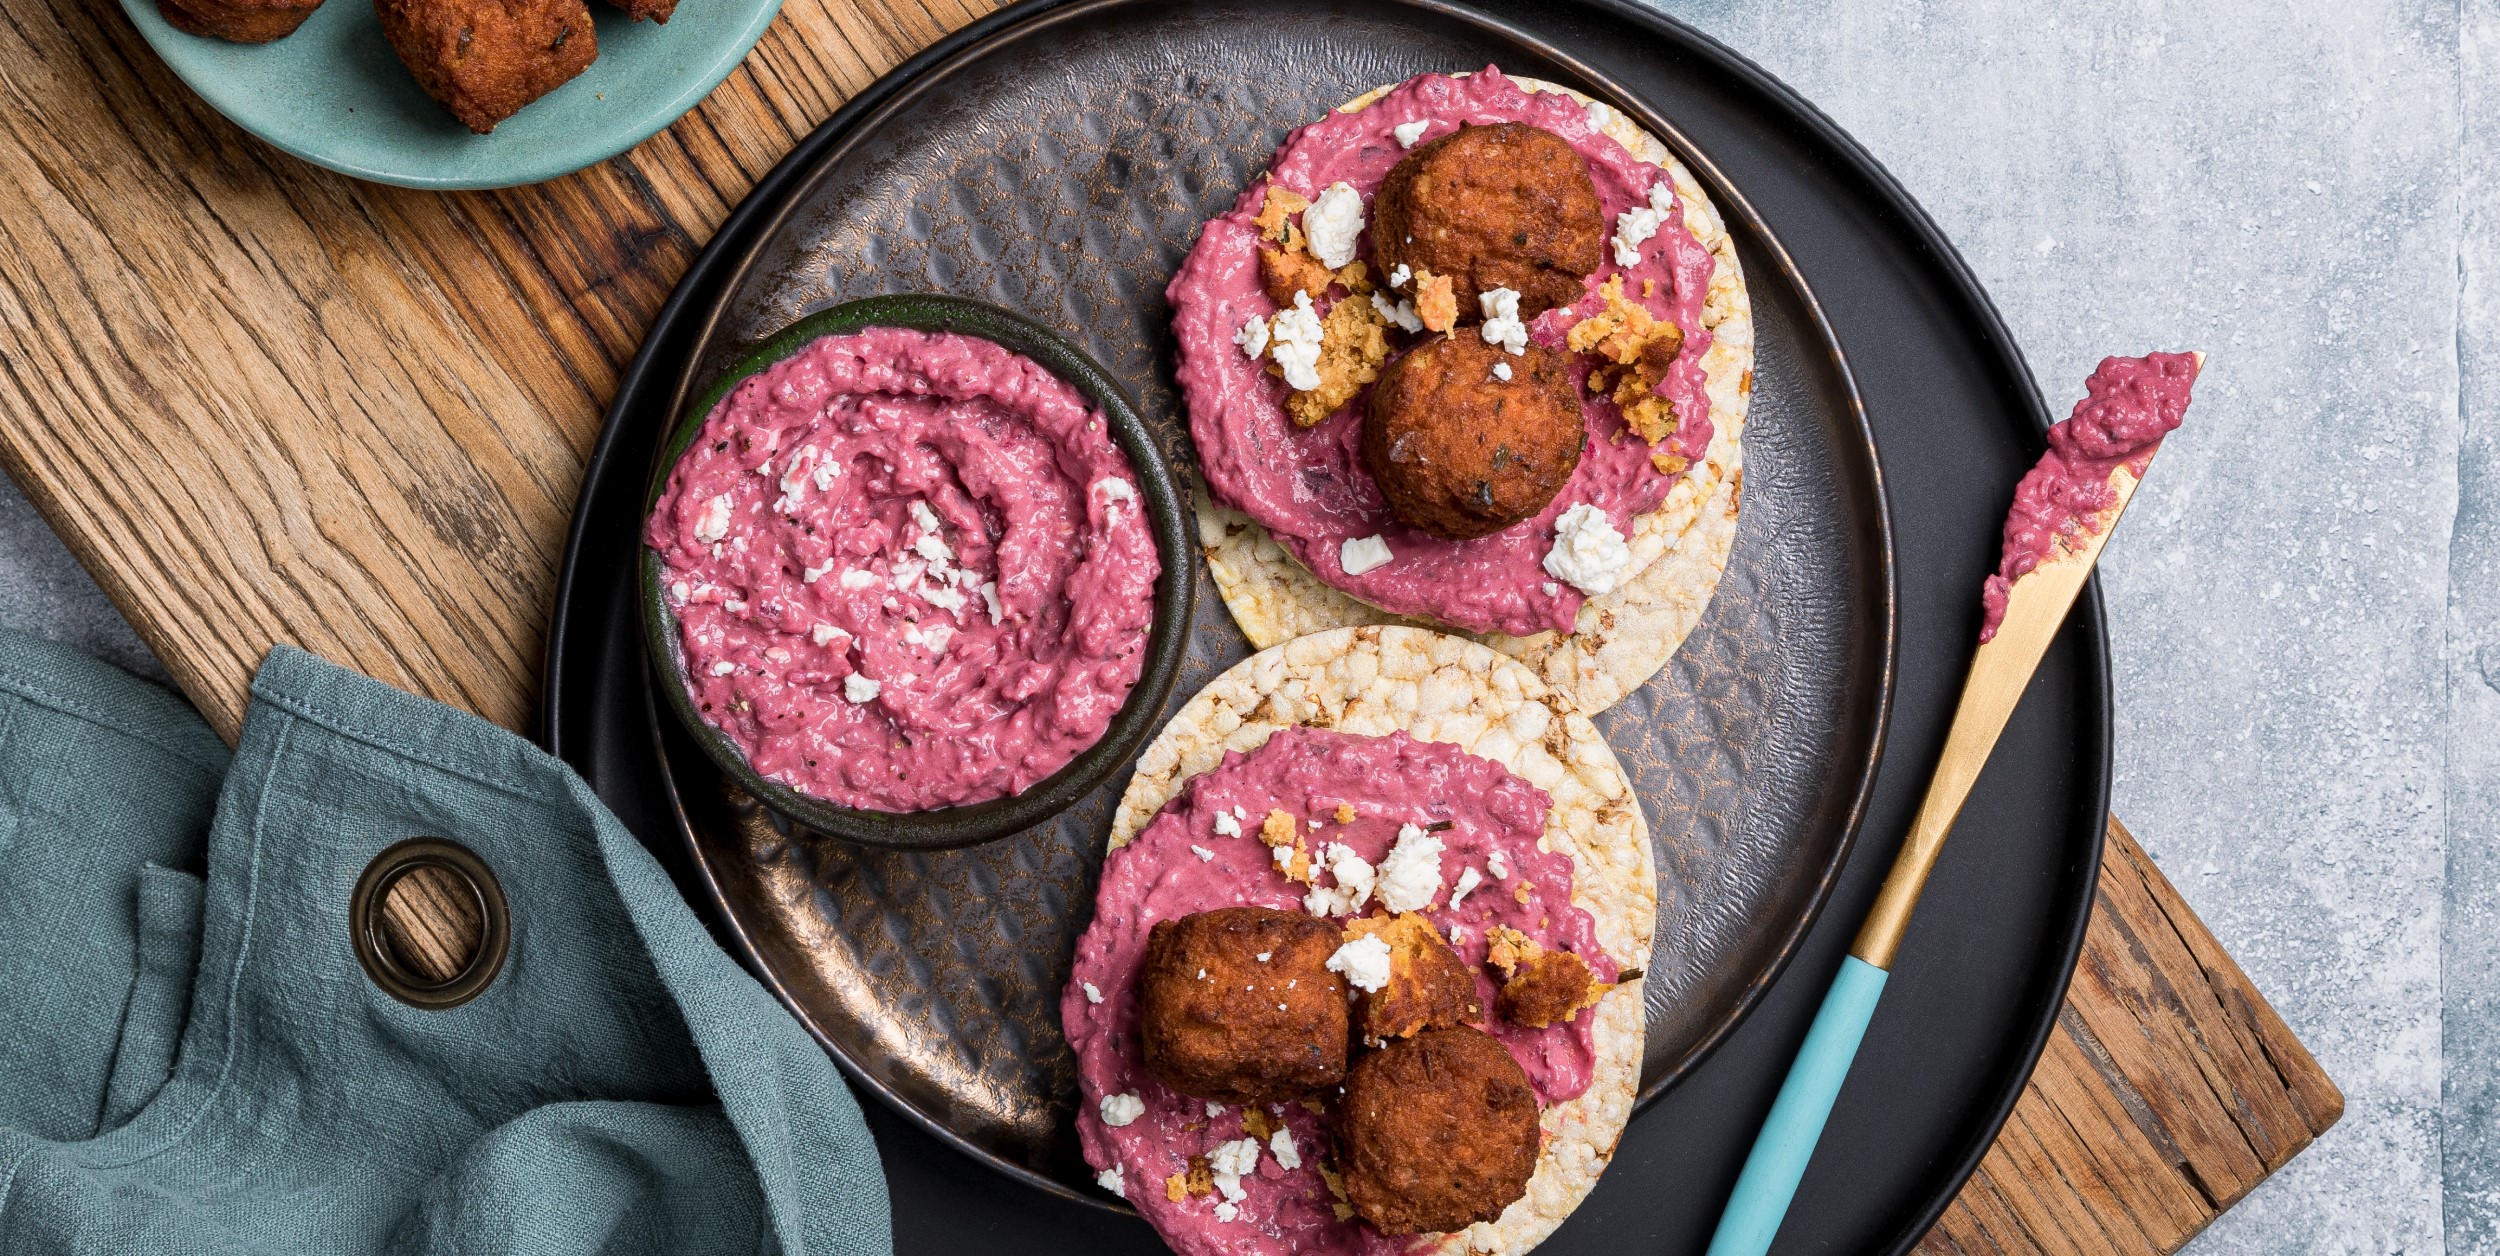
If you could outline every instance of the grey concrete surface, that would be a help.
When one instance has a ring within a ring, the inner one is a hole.
[[[2189,424],[2169,442],[2104,565],[2119,691],[2115,807],[2347,1092],[2345,1121],[2191,1246],[2196,1253],[2495,1253],[2500,946],[2493,939],[2500,753],[2500,597],[2494,422],[2459,403],[2500,398],[2500,285],[2461,306],[2460,257],[2500,259],[2488,164],[2500,153],[2500,93],[2481,83],[2500,62],[2496,5],[2369,0],[1788,0],[1664,0],[1665,7],[1736,47],[1816,101],[1890,168],[1954,238],[2006,315],[2048,395],[2065,405],[2101,355],[2193,346],[2212,353]]]
[[[2500,86],[2500,1],[2304,0],[1654,0],[1780,74],[1856,134],[1934,214],[1996,297],[2051,398],[2071,400],[2099,356],[2193,346],[2213,354],[2190,423],[2169,445],[2105,566],[2120,688],[2116,808],[2348,1094],[2344,1123],[2191,1246],[2196,1253],[2500,1253],[2500,415]],[[151,669],[146,652],[15,492],[0,493],[0,619]]]

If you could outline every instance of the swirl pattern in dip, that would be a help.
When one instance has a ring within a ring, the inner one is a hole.
[[[1032,361],[983,338],[878,327],[818,340],[742,382],[717,405],[671,473],[645,536],[660,559],[694,705],[766,777],[839,805],[895,812],[973,803],[1016,793],[1047,777],[1100,738],[1140,675],[1160,565],[1131,466],[1081,392]]]

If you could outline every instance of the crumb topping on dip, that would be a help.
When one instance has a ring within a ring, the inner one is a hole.
[[[1227,212],[1211,220],[1168,288],[1192,435],[1213,496],[1257,521],[1319,578],[1389,612],[1423,615],[1471,631],[1570,631],[1589,590],[1545,572],[1560,516],[1584,505],[1623,536],[1707,450],[1712,429],[1701,361],[1712,340],[1700,319],[1715,261],[1687,227],[1667,172],[1639,160],[1598,129],[1589,110],[1563,94],[1529,93],[1491,67],[1463,78],[1428,73],[1408,81],[1357,113],[1335,113],[1291,133],[1269,167]],[[1381,339],[1428,330],[1482,338],[1515,355],[1531,343],[1572,352],[1571,376],[1590,438],[1575,472],[1540,514],[1491,534],[1458,541],[1408,528],[1393,515],[1359,455],[1362,397],[1394,349]],[[1484,292],[1481,324],[1453,327],[1448,277],[1376,269],[1368,230],[1351,256],[1341,250],[1343,226],[1366,217],[1373,194],[1410,148],[1468,125],[1519,122],[1559,135],[1588,165],[1611,234],[1580,302],[1519,320],[1516,292]],[[1609,336],[1572,344],[1571,329],[1601,315]],[[1280,209],[1293,206],[1308,223],[1320,206],[1331,201],[1319,224],[1299,233]],[[1680,342],[1650,331],[1672,326]]]
[[[728,736],[761,775],[836,804],[898,813],[1008,796],[1042,780],[1098,740],[1140,676],[1159,562],[1129,464],[1082,393],[1029,359],[977,336],[881,328],[819,339],[736,386],[714,409],[669,478],[644,538],[664,564],[664,595],[678,622],[689,693],[703,718]]]
[[[1472,975],[1484,1028],[1520,1063],[1541,1107],[1574,1098],[1590,1085],[1595,1056],[1592,1015],[1584,1009],[1535,1029],[1492,1015],[1506,975],[1491,965],[1493,945],[1578,957],[1593,980],[1610,983],[1620,974],[1596,939],[1592,917],[1570,902],[1575,867],[1570,855],[1539,849],[1551,798],[1498,763],[1397,733],[1378,739],[1292,726],[1249,753],[1232,752],[1189,784],[1104,865],[1093,921],[1079,943],[1060,1011],[1080,1068],[1079,1132],[1088,1163],[1128,1184],[1124,1194],[1183,1256],[1287,1251],[1388,1256],[1415,1240],[1382,1235],[1354,1218],[1334,1189],[1335,1121],[1327,1093],[1289,1102],[1221,1108],[1172,1091],[1150,1077],[1143,1064],[1138,977],[1155,923],[1241,905],[1315,913],[1346,925],[1388,911],[1372,894],[1372,877],[1445,938]],[[1378,937],[1350,934],[1328,963],[1359,991],[1387,984],[1389,947]],[[1482,867],[1496,868],[1523,892],[1455,894],[1450,888]],[[1299,847],[1344,861],[1312,858],[1297,878],[1275,854]]]

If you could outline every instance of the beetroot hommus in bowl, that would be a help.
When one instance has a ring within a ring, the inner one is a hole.
[[[1172,679],[1189,588],[1170,480],[1132,410],[1096,366],[1045,329],[977,303],[935,296],[860,301],[802,320],[728,375],[690,419],[656,486],[646,525],[646,618],[672,703],[731,775],[810,827],[886,844],[954,845],[1034,823],[1090,787],[1143,736]]]

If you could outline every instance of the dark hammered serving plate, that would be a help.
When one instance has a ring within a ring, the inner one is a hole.
[[[1288,127],[1381,81],[1486,63],[1583,87],[1630,108],[1693,158],[1742,244],[1762,339],[1736,556],[1711,612],[1664,677],[1602,721],[1637,773],[1663,860],[1646,1100],[1606,1177],[1549,1248],[1698,1250],[1908,813],[1951,711],[2009,486],[2037,450],[2046,412],[1986,299],[1924,216],[1859,148],[1785,88],[1692,30],[1614,0],[1479,10],[1420,2],[1172,8],[1123,3],[1027,4],[973,24],[878,82],[801,145],[727,222],[662,312],[620,392],[585,479],[550,637],[545,734],[674,872],[723,937],[894,1114],[871,1104],[903,1250],[1158,1250],[1150,1231],[1089,1206],[1066,1139],[1067,1059],[1050,1009],[1119,780],[1043,829],[973,853],[875,856],[790,836],[718,783],[654,710],[630,621],[634,493],[682,392],[787,316],[854,294],[945,285],[1024,309],[1074,334],[1136,394],[1182,464],[1159,291],[1204,216],[1231,198]],[[1902,1251],[1921,1234],[1994,1137],[2042,1043],[2081,938],[2107,803],[2107,692],[2098,604],[2088,599],[1984,775],[1879,1015],[1785,1231],[1781,1250]],[[1852,368],[1884,445],[1883,478],[1918,505],[1900,528],[1898,661],[1879,484],[1849,388]],[[1208,597],[1176,701],[1243,652],[1218,600]],[[1895,677],[1891,740],[1912,750],[1864,790],[1884,723],[1885,678]],[[1779,245],[1796,255],[1852,355],[1844,368]],[[1873,849],[1834,878],[1862,804]],[[950,1144],[1043,1189],[998,1189]],[[1827,889],[1835,909],[1806,930]]]
[[[817,309],[884,292],[951,291],[995,302],[1064,329],[1132,392],[1175,467],[1196,465],[1175,384],[1164,287],[1207,218],[1229,206],[1291,128],[1384,82],[1485,64],[1586,89],[1640,116],[1640,102],[1480,19],[1395,4],[1352,7],[1246,2],[1178,6],[1078,3],[921,76],[817,163],[731,281],[680,380],[689,394],[779,329]],[[1776,243],[1690,147],[1684,148],[1739,242],[1757,325],[1757,356],[1735,556],[1705,619],[1664,673],[1600,720],[1647,809],[1660,862],[1660,930],[1650,966],[1644,1095],[1656,1095],[1741,1015],[1808,921],[1849,839],[1879,734],[1892,627],[1886,529],[1872,446],[1837,347]],[[832,1050],[916,1115],[1012,1171],[1086,1190],[1073,1132],[1074,1062],[1057,1033],[1057,1001],[1122,778],[1013,841],[948,857],[900,857],[789,835],[704,761],[669,754],[670,776],[688,813],[696,850],[757,957]],[[1218,597],[1203,598],[1175,698],[1182,700],[1249,651]]]

